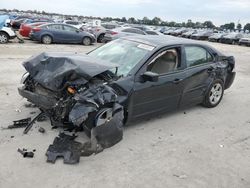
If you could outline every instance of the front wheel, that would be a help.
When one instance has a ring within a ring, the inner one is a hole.
[[[83,40],[83,45],[88,46],[91,44],[91,39],[88,37],[84,37]]]
[[[104,34],[100,34],[97,40],[97,42],[102,43],[104,42],[103,38],[104,40]]]
[[[222,81],[220,80],[215,80],[211,85],[208,90],[204,99],[203,105],[206,107],[211,108],[216,107],[221,101],[223,97],[224,91],[224,85]]]
[[[6,33],[2,32],[0,34],[0,43],[3,44],[7,43],[9,39],[9,37]]]

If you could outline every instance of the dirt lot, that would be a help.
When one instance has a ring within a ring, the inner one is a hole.
[[[237,77],[233,87],[226,91],[223,101],[217,108],[207,109],[200,106],[181,110],[153,119],[131,125],[125,128],[123,141],[99,154],[91,157],[82,157],[80,163],[76,165],[65,165],[61,159],[54,164],[46,163],[45,152],[60,130],[52,130],[48,121],[35,124],[34,128],[26,135],[22,135],[23,129],[7,130],[0,130],[0,188],[23,187],[27,188],[34,187],[40,188],[45,187],[109,187],[145,187],[198,188],[250,188],[250,54],[250,48],[218,44],[211,44],[226,54],[235,56],[237,64]],[[23,107],[27,102],[18,95],[17,88],[24,70],[21,63],[25,59],[36,53],[47,51],[67,51],[83,53],[95,48],[96,46],[87,47],[79,45],[44,45],[31,43],[19,44],[15,42],[0,46],[0,60],[1,64],[0,73],[0,118],[2,127],[9,125],[14,120],[32,116],[30,112],[38,112],[37,109]],[[33,159],[24,158],[17,152],[17,148],[37,149]],[[40,126],[46,128],[46,133],[42,134],[37,131]],[[87,138],[81,133],[78,140],[82,142]]]

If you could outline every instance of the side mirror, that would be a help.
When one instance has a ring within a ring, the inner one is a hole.
[[[78,33],[81,31],[78,29],[75,31]]]
[[[159,78],[159,74],[148,71],[146,72],[142,75],[142,77],[143,81],[156,82],[157,82]]]

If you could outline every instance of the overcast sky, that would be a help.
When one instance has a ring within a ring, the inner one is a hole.
[[[113,17],[129,17],[142,18],[146,16],[152,19],[153,17],[157,16],[167,21],[172,21],[181,22],[190,19],[194,21],[202,21],[210,20],[218,25],[232,21],[237,23],[239,19],[242,24],[250,22],[250,0],[0,0],[0,8],[27,10],[35,10],[68,14],[74,14],[88,16],[97,16],[104,17],[108,16]]]

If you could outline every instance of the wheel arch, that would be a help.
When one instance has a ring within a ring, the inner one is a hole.
[[[42,42],[42,38],[45,36],[50,36],[52,40],[52,42],[54,42],[54,38],[52,34],[48,33],[45,33],[41,34],[40,38],[40,42]]]
[[[0,33],[3,33],[7,35],[8,39],[10,39],[10,36],[6,31],[0,30]]]

